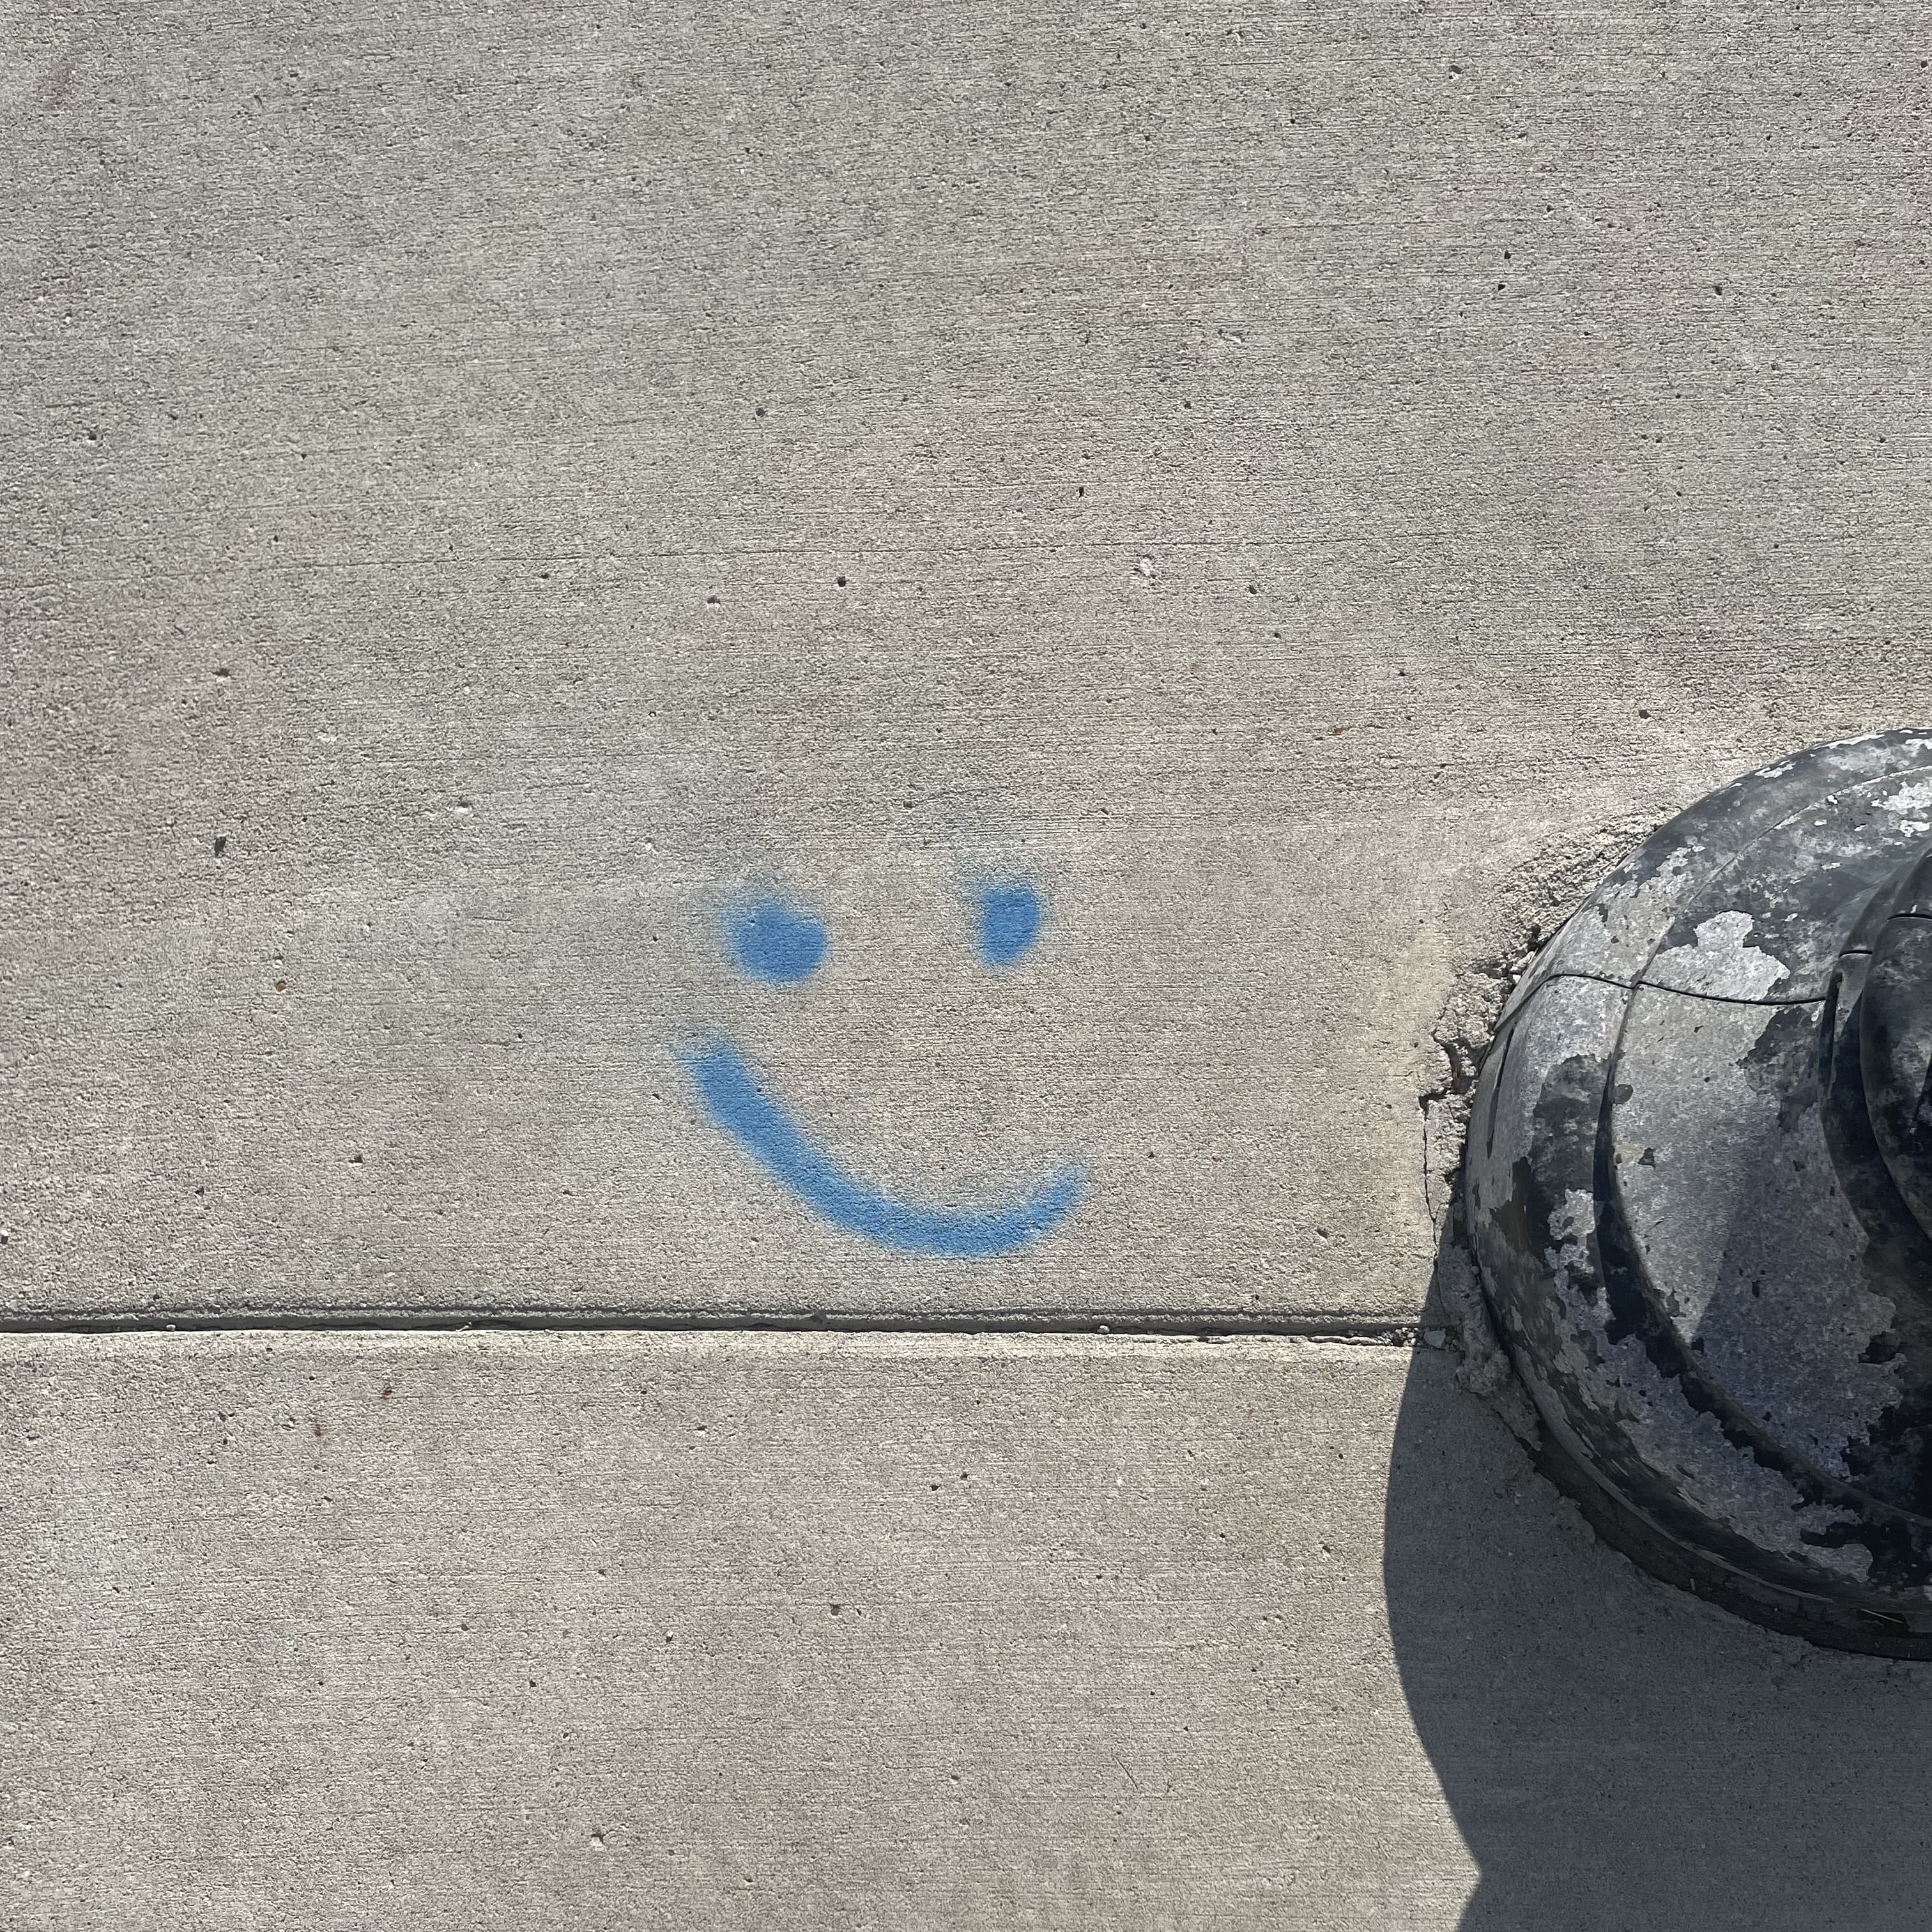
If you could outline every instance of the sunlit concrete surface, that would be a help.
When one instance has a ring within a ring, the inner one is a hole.
[[[1432,1350],[1264,1340],[755,1336],[310,1336],[16,1338],[0,1365],[0,1440],[8,1460],[4,1850],[9,1924],[80,1928],[803,1925],[1359,1928],[1479,1926],[1907,1924],[1924,1885],[1922,1800],[1931,1675],[1774,1638],[1646,1580],[1600,1546]]]
[[[1925,720],[1928,76],[1918,10],[1607,9],[385,7],[8,8],[0,97],[0,1320],[12,1328],[0,1493],[8,1928],[644,1924],[1892,1928],[1924,1893],[1919,1676],[1786,1646],[1658,1592],[1594,1545],[1450,1374],[1452,1325],[1429,1295],[1472,1013],[1618,852],[1714,783],[1813,741]],[[1026,892],[1037,930],[988,946],[987,894]],[[731,1324],[819,1320],[899,1334],[734,1339]],[[1235,1346],[1125,1340],[1133,1328],[1270,1331]],[[782,954],[734,939],[764,908]]]
[[[10,18],[4,575],[8,1292],[22,1305],[1120,1309],[1412,1314],[1429,1274],[1418,1095],[1436,1080],[1429,1028],[1455,972],[1516,945],[1546,878],[1574,880],[1712,783],[1798,743],[1902,721],[1923,690],[1924,281],[1916,13],[1576,15],[988,9],[697,12],[340,6],[317,11],[14,9]],[[963,1274],[826,1234],[705,1124],[679,1072],[678,1044],[723,1029],[854,1170],[934,1199],[1004,1198],[1076,1155],[1094,1175],[1078,1223],[1051,1252]],[[832,945],[808,988],[748,987],[724,970],[717,926],[734,894],[773,882],[820,909]],[[1052,908],[1035,952],[1004,976],[978,969],[962,897],[979,876],[1031,875]]]

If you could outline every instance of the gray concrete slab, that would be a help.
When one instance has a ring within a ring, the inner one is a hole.
[[[1420,1097],[1443,1081],[1430,1028],[1457,969],[1504,953],[1619,844],[1715,781],[1798,743],[1917,716],[1928,601],[1920,37],[1916,12],[1454,14],[736,8],[724,14],[339,7],[8,10],[2,649],[5,654],[1,1274],[16,1313],[199,1309],[1075,1310],[1411,1316],[1429,1273]],[[977,1265],[890,1255],[814,1221],[702,1117],[674,1048],[722,1028],[847,1167],[923,1199],[1003,1196],[1072,1157],[1093,1174],[1076,1219],[1034,1255]],[[723,968],[720,904],[772,880],[824,914],[832,951],[808,988],[747,988]],[[971,959],[962,886],[1010,871],[1041,882],[1051,918],[1023,968],[996,979]]]
[[[1917,12],[1231,9],[411,8],[315,7],[7,8],[0,218],[0,1324],[281,1318],[283,1334],[14,1336],[0,1350],[0,1923],[52,1931],[649,1925],[1882,1928],[1912,1923],[1925,1892],[1924,1672],[1807,1652],[1660,1591],[1595,1544],[1432,1352],[1263,1342],[301,1332],[319,1318],[1141,1319],[1397,1329],[1420,1306],[1455,1106],[1437,1016],[1472,1035],[1509,961],[1624,844],[1715,782],[1807,742],[1922,719],[1928,580],[1923,38]],[[1034,1249],[986,1262],[890,1252],[812,1214],[706,1114],[680,1052],[724,1040],[851,1174],[921,1203],[1008,1198],[1070,1160],[1090,1173],[1077,1211]],[[824,968],[794,988],[731,972],[723,916],[760,890],[824,921]],[[1014,877],[1044,896],[1040,941],[1004,974],[973,956],[972,889]]]
[[[1922,1812],[1932,1674],[1776,1639],[1645,1580],[1595,1542],[1433,1351],[1276,1342],[875,1336],[248,1334],[12,1340],[0,1360],[8,1665],[1,1708],[6,1924],[73,1932],[664,1926],[1202,1928],[1877,1928],[1910,1923],[1928,1879]]]
[[[10,1923],[68,1928],[362,1928],[1321,1924],[1454,1923],[1469,1868],[1408,1720],[1380,1606],[1380,1494],[1404,1351],[876,1338],[246,1336],[15,1341],[5,1353],[7,1731]]]

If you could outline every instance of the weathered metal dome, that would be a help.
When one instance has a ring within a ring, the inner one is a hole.
[[[1725,787],[1664,827],[1608,878],[1549,946],[1507,1007],[1476,1084],[1466,1168],[1466,1207],[1486,1294],[1504,1340],[1545,1424],[1545,1466],[1610,1539],[1652,1571],[1763,1623],[1840,1648],[1932,1658],[1932,735],[1900,733],[1819,748]]]

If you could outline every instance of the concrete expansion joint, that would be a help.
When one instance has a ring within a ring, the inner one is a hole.
[[[776,1337],[833,1334],[1222,1342],[1250,1340],[1402,1349],[1445,1344],[1449,1330],[1406,1319],[1317,1313],[1247,1317],[1160,1311],[899,1314],[775,1311],[698,1315],[679,1312],[346,1310],[299,1312],[226,1309],[152,1314],[68,1312],[0,1315],[0,1335],[50,1338],[121,1335],[152,1337],[228,1332],[344,1336],[411,1334],[428,1336],[494,1332],[568,1334],[765,1334]]]

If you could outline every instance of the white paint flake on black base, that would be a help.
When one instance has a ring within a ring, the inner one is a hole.
[[[1613,1540],[1654,1571],[1763,1622],[1842,1647],[1932,1656],[1932,1249],[1922,1220],[1932,1205],[1932,1112],[1923,1106],[1932,1048],[1932,908],[1920,876],[1932,823],[1932,736],[1898,732],[1814,750],[1730,785],[1665,826],[1610,877],[1550,945],[1507,1009],[1474,1090],[1466,1178],[1469,1227],[1491,1309],[1548,1432],[1546,1466]]]

